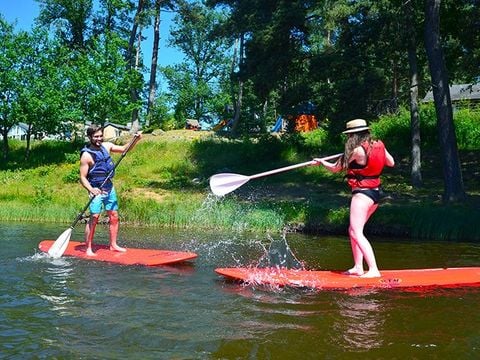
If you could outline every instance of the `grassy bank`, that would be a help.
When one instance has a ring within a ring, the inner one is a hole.
[[[338,153],[341,146],[324,143],[325,134],[320,131],[306,136],[297,135],[280,139],[270,136],[255,139],[229,140],[207,132],[171,131],[156,136],[147,134],[133,151],[126,156],[117,170],[115,182],[119,194],[121,222],[135,225],[190,228],[219,229],[230,231],[281,231],[286,227],[311,233],[346,233],[350,195],[341,175],[330,174],[320,167],[309,167],[251,181],[224,198],[217,198],[209,192],[208,180],[211,175],[222,171],[248,175],[311,159],[316,156]],[[440,163],[433,149],[425,154],[423,171],[425,186],[418,191],[409,186],[410,173],[407,152],[396,149],[397,168],[385,171],[384,180],[386,195],[381,206],[368,225],[367,232],[385,236],[400,236],[424,238],[476,240],[480,239],[480,231],[474,226],[480,214],[479,205],[478,152],[471,150],[461,152],[465,184],[469,197],[467,203],[446,207],[440,201],[443,187]],[[11,162],[0,171],[0,220],[11,221],[71,222],[88,200],[85,192],[78,183],[79,144],[52,142],[34,143],[31,161],[23,161],[23,143],[12,143]]]

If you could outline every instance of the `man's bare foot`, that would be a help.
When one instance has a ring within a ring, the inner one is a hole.
[[[122,252],[126,252],[127,250],[128,249],[119,246],[115,244],[116,245],[110,245],[110,250],[113,251]]]
[[[379,271],[378,270],[372,271],[374,270],[369,270],[369,271],[359,277],[366,278],[374,278],[381,277],[381,275]]]
[[[350,269],[343,272],[343,274],[347,275],[362,276],[364,273],[363,269],[358,269],[354,267]]]
[[[92,250],[91,248],[87,248],[86,251],[86,255],[89,256],[96,256],[96,255]]]

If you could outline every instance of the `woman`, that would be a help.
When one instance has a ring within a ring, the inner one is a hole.
[[[369,218],[377,210],[380,197],[380,176],[384,166],[394,167],[394,159],[386,149],[381,140],[372,140],[367,122],[361,118],[347,122],[346,129],[343,133],[347,134],[348,138],[345,144],[345,151],[343,156],[333,163],[320,159],[314,159],[330,171],[335,173],[345,169],[348,183],[352,190],[352,195],[350,207],[350,218],[349,235],[353,254],[354,266],[344,273],[369,278],[381,276],[377,266],[372,246],[363,233],[364,227]],[[364,273],[363,262],[364,258],[368,266],[368,271]]]

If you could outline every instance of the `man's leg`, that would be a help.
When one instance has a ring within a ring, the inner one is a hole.
[[[117,241],[119,225],[118,212],[113,210],[109,211],[108,210],[109,221],[110,243],[110,250],[114,251],[125,252],[126,250],[125,248],[118,246]]]
[[[95,233],[96,226],[98,222],[99,216],[99,214],[91,214],[88,223],[86,224],[85,233],[86,254],[89,256],[95,256],[95,255],[92,249],[93,242],[93,238]]]

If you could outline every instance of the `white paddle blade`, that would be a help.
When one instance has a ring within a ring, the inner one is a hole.
[[[57,239],[53,244],[48,251],[48,253],[51,257],[55,258],[59,258],[62,256],[66,249],[70,240],[71,235],[73,228],[69,228],[63,232]]]
[[[250,177],[242,175],[230,173],[222,173],[214,175],[210,178],[210,187],[212,192],[217,196],[222,196],[231,192],[238,188],[244,184],[249,181]]]

